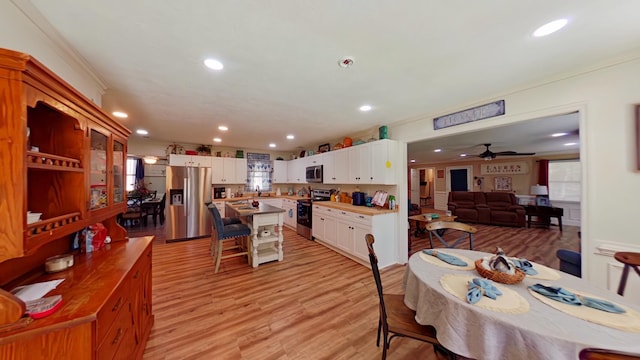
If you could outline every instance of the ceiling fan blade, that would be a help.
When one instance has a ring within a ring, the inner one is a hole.
[[[535,155],[535,153],[519,153],[511,151],[507,151],[505,152],[501,152],[495,153],[496,155],[501,156],[528,156]]]

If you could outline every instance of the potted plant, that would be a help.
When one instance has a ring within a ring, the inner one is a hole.
[[[207,145],[201,145],[197,147],[196,150],[198,153],[198,155],[209,156],[211,155],[211,147]]]

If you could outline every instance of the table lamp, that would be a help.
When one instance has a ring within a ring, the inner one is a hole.
[[[532,195],[536,195],[536,204],[539,205],[545,205],[549,206],[548,201],[548,191],[547,186],[543,185],[535,184],[537,185],[532,185],[530,189],[530,194]]]

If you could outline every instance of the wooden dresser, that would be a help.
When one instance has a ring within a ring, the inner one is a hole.
[[[0,333],[0,359],[99,359],[141,359],[154,319],[152,311],[151,293],[152,279],[151,268],[153,235],[115,242],[96,252],[76,255],[74,259],[74,266],[58,273],[43,275],[33,281],[38,282],[64,278],[63,282],[46,296],[62,294],[63,302],[61,308],[47,317],[36,320],[25,327],[16,331]]]

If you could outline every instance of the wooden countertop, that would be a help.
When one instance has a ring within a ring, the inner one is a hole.
[[[343,210],[352,212],[364,215],[368,215],[372,216],[392,213],[396,213],[398,211],[397,208],[395,210],[391,210],[384,208],[377,207],[355,206],[351,204],[327,201],[323,201],[319,202],[314,202],[313,205],[321,206]]]
[[[286,195],[277,196],[273,194],[268,196],[261,196],[259,197],[254,195],[250,196],[246,196],[230,198],[217,199],[213,199],[213,202],[217,202],[224,201],[224,202],[244,200],[251,200],[256,199],[260,202],[260,199],[288,199],[296,201],[302,199],[308,199],[308,196]]]

